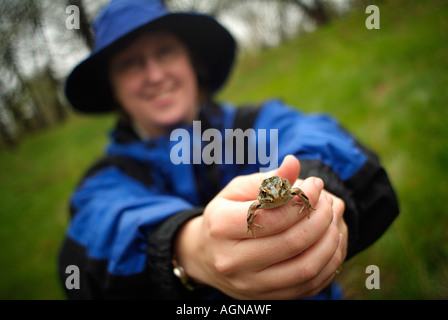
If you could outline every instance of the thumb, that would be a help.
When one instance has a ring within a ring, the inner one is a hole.
[[[288,154],[284,159],[280,167],[271,171],[260,173],[251,174],[246,176],[240,176],[234,179],[220,192],[220,196],[229,199],[236,201],[247,201],[256,199],[261,183],[265,179],[275,175],[288,179],[293,186],[298,177],[300,170],[300,162],[293,156]]]
[[[287,155],[284,159],[281,165],[278,169],[275,170],[274,174],[283,178],[284,178],[288,179],[292,186],[298,178],[300,171],[300,164],[299,160],[295,157],[291,155]]]
[[[270,177],[275,176],[279,176],[283,178],[287,178],[293,186],[299,175],[300,171],[300,162],[295,156],[291,155],[287,155],[284,159],[279,168],[269,171],[252,175],[257,185],[260,185],[263,180]]]

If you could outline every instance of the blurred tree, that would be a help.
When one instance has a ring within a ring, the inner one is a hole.
[[[15,54],[16,48],[13,41],[8,42],[10,43],[3,44],[2,67],[5,67],[13,81],[13,86],[4,91],[3,95],[3,99],[7,107],[15,117],[9,121],[14,121],[14,124],[9,124],[7,125],[17,126],[17,122],[26,129],[30,129],[34,128],[24,120],[29,118],[29,113],[33,115],[37,122],[36,122],[39,127],[46,127],[48,123],[39,106],[29,101],[31,98],[31,91],[29,86],[21,71]],[[32,111],[27,114],[25,106],[32,109]],[[3,78],[2,78],[2,80],[8,80]]]
[[[283,1],[278,4],[278,9],[277,7],[278,13],[277,11],[278,18],[280,22],[285,21],[286,21],[287,18],[288,8],[285,2],[284,3]],[[278,29],[279,34],[280,42],[283,42],[287,40],[287,35],[286,28],[283,26],[286,24],[280,23]]]
[[[3,140],[9,145],[17,145],[18,132],[16,124],[14,120],[14,116],[11,111],[7,106],[5,99],[1,90],[0,93],[0,141]]]
[[[43,29],[43,25],[42,4],[38,5],[36,0],[30,0],[31,5],[29,9],[33,12],[30,16],[32,22],[31,25],[35,31],[36,43],[35,47],[40,54],[39,55],[46,61],[44,65],[37,73],[44,75],[41,81],[48,84],[49,90],[45,92],[33,92],[31,89],[31,96],[38,107],[40,116],[43,117],[43,110],[48,114],[47,118],[57,122],[63,121],[67,116],[67,112],[66,108],[59,98],[61,96],[58,94],[62,89],[61,84],[57,79],[55,75],[53,58],[52,53],[49,48],[49,43]],[[39,103],[38,95],[45,94],[49,103]]]
[[[163,0],[162,2],[168,7],[172,9],[206,13],[215,17],[216,17],[235,7],[235,4],[241,3],[241,0],[228,0],[224,1],[214,0]]]
[[[303,0],[276,0],[280,1],[294,4],[301,8],[308,17],[315,22],[317,26],[324,25],[330,21],[330,17],[328,13],[324,4],[325,0],[313,0],[309,1]]]
[[[246,38],[247,41],[245,45],[249,44],[250,48],[262,48],[285,41],[289,36],[301,30],[306,30],[323,25],[329,22],[332,16],[332,7],[336,2],[332,0],[228,0],[224,1],[216,0],[164,0],[167,6],[173,9],[203,12],[214,16],[218,18],[222,18],[233,21],[247,29],[250,36]],[[291,17],[295,17],[296,21],[292,24]],[[290,9],[294,7],[297,8],[298,15],[295,10]],[[291,11],[295,12],[291,16]]]
[[[18,141],[20,131],[29,131],[48,126],[53,120],[58,121],[65,119],[67,112],[59,97],[61,86],[55,75],[52,56],[44,30],[42,18],[43,2],[35,0],[21,1],[3,0],[0,4],[0,14],[2,18],[0,24],[0,69],[2,73],[0,80],[1,96],[3,112],[2,127],[17,128],[13,130],[0,130],[0,134],[8,141]],[[46,92],[33,91],[30,86],[31,80],[37,70],[43,70],[46,79],[39,79],[47,83],[51,89]],[[50,103],[46,104],[39,103],[38,95],[48,95]],[[11,138],[12,131],[16,137]],[[7,118],[6,114],[13,115]]]

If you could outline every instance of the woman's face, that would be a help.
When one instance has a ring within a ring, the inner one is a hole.
[[[198,84],[196,74],[186,47],[177,37],[169,33],[161,32],[153,32],[141,35],[124,49],[113,56],[110,63],[110,80],[116,98],[122,107],[138,125],[142,127],[151,135],[159,135],[167,131],[170,126],[180,123],[191,123],[196,114],[198,99]]]

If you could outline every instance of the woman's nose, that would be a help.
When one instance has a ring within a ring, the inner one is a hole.
[[[145,66],[145,79],[150,83],[158,83],[162,81],[165,77],[165,68],[155,59],[151,57],[148,57]]]

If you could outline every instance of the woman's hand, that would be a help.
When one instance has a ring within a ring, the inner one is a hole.
[[[257,197],[259,187],[264,178],[276,175],[286,178],[292,182],[296,181],[300,170],[300,164],[295,157],[287,156],[279,169],[265,173],[259,173],[235,178],[208,204],[203,215],[191,220],[181,229],[176,241],[176,250],[179,261],[191,278],[198,282],[212,286],[232,297],[239,299],[289,299],[313,296],[326,287],[333,279],[337,269],[345,258],[347,245],[347,227],[342,218],[344,207],[343,201],[323,190],[322,179],[311,177],[300,183],[300,187],[308,197],[313,207],[309,220],[305,209],[299,216],[300,206],[294,206],[293,201],[277,208],[260,210],[255,222],[264,228],[257,228],[257,239],[253,238],[251,233],[247,233],[246,217],[249,206]]]

